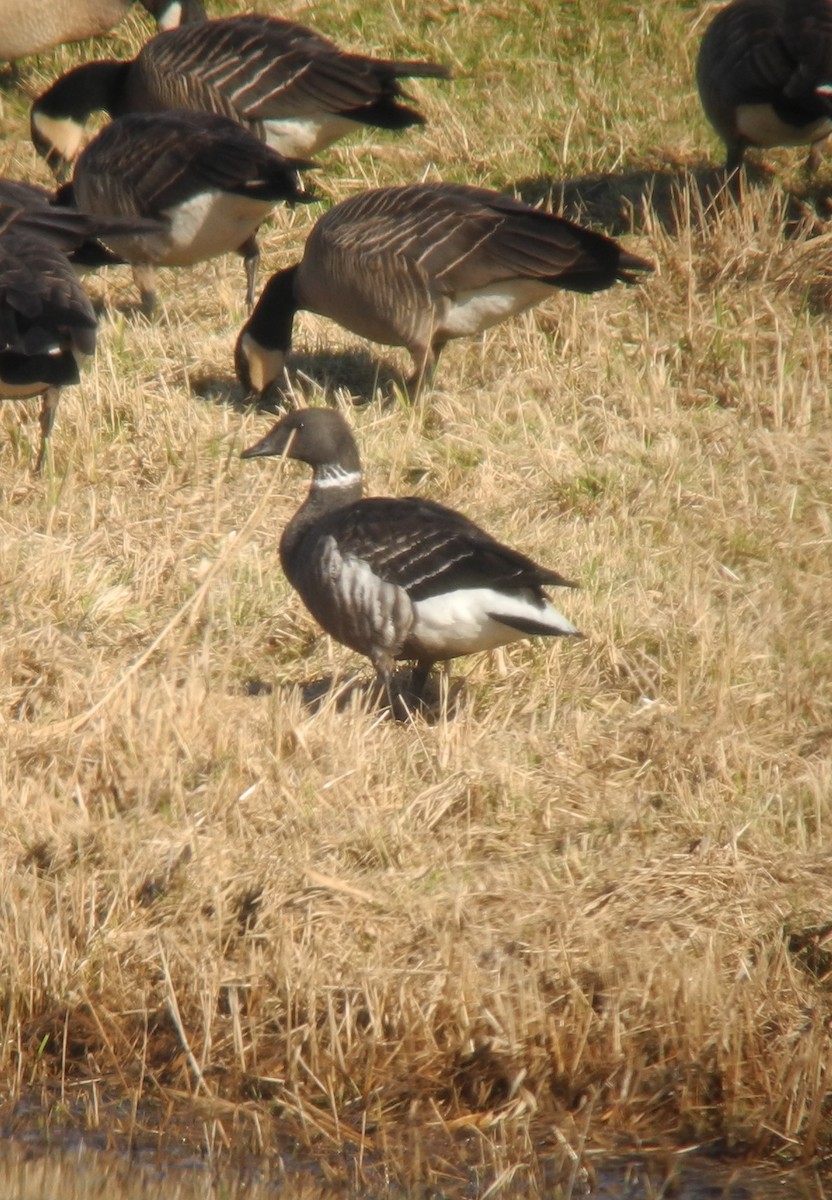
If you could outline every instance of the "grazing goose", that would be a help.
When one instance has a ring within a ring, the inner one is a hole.
[[[64,74],[37,100],[32,108],[31,133],[36,149],[55,167],[73,160],[80,148],[84,123],[92,112],[103,109],[113,116],[140,111],[159,111],[175,107],[209,110],[232,118],[288,157],[311,156],[362,125],[397,130],[425,122],[419,112],[400,102],[406,98],[398,79],[410,76],[449,78],[448,68],[429,62],[396,62],[347,53],[314,31],[278,18],[249,14],[185,26],[157,35],[146,43],[134,61],[94,61]]]
[[[746,148],[809,145],[811,149],[807,165],[813,170],[820,164],[819,144],[832,130],[832,0],[734,0],[714,16],[701,42],[697,65],[697,81],[704,112],[726,146],[726,172],[732,174],[740,167]]]
[[[411,687],[419,698],[434,663],[502,645],[530,636],[581,636],[575,627],[549,604],[543,586],[575,586],[558,574],[497,541],[464,516],[435,502],[415,497],[362,499],[361,463],[355,440],[343,417],[333,409],[296,410],[281,419],[261,441],[243,452],[243,458],[285,454],[314,468],[309,495],[284,530],[280,543],[281,564],[289,581],[326,633],[370,659],[396,712],[391,682],[394,660],[416,660]]]
[[[144,311],[150,313],[155,305],[154,266],[190,265],[235,250],[245,258],[249,309],[253,302],[255,278],[259,253],[255,236],[258,226],[278,201],[307,202],[314,198],[299,189],[297,171],[311,164],[286,159],[233,122],[212,113],[175,110],[164,113],[127,115],[108,124],[87,146],[76,163],[70,195],[83,210],[102,216],[141,217],[163,222],[162,232],[106,238],[108,246],[133,265]]]
[[[43,395],[40,417],[41,441],[35,471],[41,470],[52,428],[61,388],[78,381],[80,363],[95,350],[96,317],[93,308],[72,267],[61,251],[48,241],[24,231],[13,229],[0,234],[0,398],[23,399]]]
[[[98,266],[121,261],[107,251],[98,239],[110,235],[142,232],[151,233],[161,231],[165,226],[158,221],[132,218],[102,217],[82,212],[73,207],[56,207],[60,199],[42,187],[25,182],[0,177],[0,235],[14,230],[43,238],[69,255],[71,262],[81,266]]]
[[[466,185],[429,183],[365,191],[336,205],[317,221],[307,240],[301,262],[271,277],[238,339],[235,352],[236,374],[245,387],[262,395],[283,371],[295,313],[302,308],[331,318],[354,333],[382,344],[407,347],[413,359],[415,370],[407,385],[412,400],[431,381],[442,347],[453,338],[475,334],[548,298],[556,288],[589,293],[608,288],[616,281],[633,282],[632,272],[653,270],[650,263],[627,252],[613,240],[500,193]]]
[[[125,18],[133,0],[0,0],[0,61],[11,62],[43,51],[58,45],[104,34]],[[142,0],[144,7],[156,18],[158,30],[167,30],[175,27],[181,22],[205,18],[200,0]]]

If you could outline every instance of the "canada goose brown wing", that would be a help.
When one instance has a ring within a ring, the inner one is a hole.
[[[363,261],[396,259],[413,264],[434,289],[449,295],[485,287],[506,279],[529,279],[582,291],[593,291],[610,285],[615,279],[628,280],[630,271],[652,270],[651,264],[624,251],[614,240],[501,194],[476,187],[439,183],[367,191],[335,207],[322,219],[319,237],[345,254],[360,253]]]
[[[528,557],[499,542],[460,513],[432,501],[413,497],[405,498],[367,498],[335,511],[312,526],[306,535],[315,540],[335,537],[341,557],[352,557],[367,563],[378,578],[402,589],[415,601],[456,589],[480,587],[539,590],[543,586],[574,586],[557,573],[541,567]],[[301,541],[296,554],[299,561],[308,561]]]
[[[69,350],[87,355],[94,353],[97,321],[93,307],[69,262],[59,250],[39,238],[14,232],[0,236],[0,353],[27,356],[50,356],[61,350]]]
[[[299,190],[296,171],[307,163],[285,159],[231,121],[211,113],[177,110],[168,113],[134,114],[119,118],[104,128],[82,153],[75,170],[74,185],[79,204],[99,211],[164,218],[166,212],[202,191],[217,190],[262,200],[279,199],[306,201],[311,197]]]
[[[321,112],[344,113],[373,104],[384,90],[400,95],[394,77],[403,74],[449,76],[446,67],[428,63],[399,64],[344,53],[332,42],[304,26],[275,18],[252,14],[211,21],[158,35],[146,44],[132,66],[130,92],[164,92],[168,104],[181,103],[187,92],[191,107],[198,102],[213,111],[229,114],[233,110],[241,118],[256,124],[274,117],[301,117]]]
[[[112,259],[96,239],[120,233],[158,232],[163,227],[155,220],[109,218],[83,212],[75,208],[71,191],[65,188],[54,194],[38,186],[21,181],[0,178],[0,235],[13,231],[44,238],[64,252],[73,252],[71,261],[89,266],[100,265]]]

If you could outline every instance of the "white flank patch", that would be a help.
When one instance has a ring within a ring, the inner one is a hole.
[[[285,155],[291,157],[308,157],[316,154],[357,128],[358,122],[332,114],[321,114],[302,118],[269,119],[262,122],[267,145]]]
[[[238,249],[257,228],[274,206],[274,201],[254,200],[216,190],[211,190],[197,194],[178,206],[164,211],[164,215],[170,220],[170,230],[167,239],[169,248],[164,258],[156,260],[160,265],[190,265]]]
[[[808,144],[817,140],[832,131],[832,118],[822,117],[803,126],[796,126],[785,123],[777,115],[771,105],[765,104],[737,106],[737,131],[753,145],[765,148],[780,146],[794,146]]]
[[[488,287],[466,292],[459,292],[448,304],[448,309],[441,322],[441,332],[453,337],[464,336],[475,334],[527,309],[551,295],[553,290],[551,285],[533,280],[513,280],[500,282]]]
[[[44,382],[36,382],[24,385],[18,385],[5,382],[1,377],[0,380],[0,395],[4,399],[28,399],[40,395],[48,389],[51,385]]]
[[[552,634],[577,635],[577,629],[551,605],[539,607],[520,597],[514,597],[490,588],[458,590],[415,602],[413,606],[415,618],[411,639],[424,649],[426,657],[433,655],[438,659],[487,650],[532,636],[494,619],[501,613],[511,617],[534,621],[551,629]]]

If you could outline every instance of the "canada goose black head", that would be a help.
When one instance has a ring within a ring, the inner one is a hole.
[[[184,24],[203,22],[208,19],[201,0],[142,0],[143,6],[154,16],[158,31],[166,31]]]
[[[286,415],[260,441],[242,452],[241,458],[283,456],[300,461],[316,469],[330,467],[352,473],[361,471],[361,462],[357,445],[349,427],[337,411],[322,408],[297,410]]]
[[[84,64],[64,74],[33,103],[30,119],[30,136],[36,150],[60,181],[64,181],[83,147],[85,123],[93,112],[102,111],[117,116],[121,107],[120,100],[131,63],[114,60],[100,60]]]

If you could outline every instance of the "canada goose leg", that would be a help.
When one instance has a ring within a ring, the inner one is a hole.
[[[157,300],[155,271],[152,266],[145,264],[133,266],[133,277],[140,296],[140,309],[144,316],[151,318],[155,309]]]
[[[738,204],[742,202],[743,162],[745,145],[741,140],[728,145],[725,167],[725,181],[728,195]]]
[[[414,700],[421,703],[424,699],[424,692],[433,664],[431,661],[418,660],[411,673],[410,682],[410,691]]]
[[[250,314],[254,306],[256,282],[260,258],[259,246],[255,232],[239,247],[239,252],[243,257],[246,276],[246,302],[247,310]]]
[[[414,372],[409,378],[406,383],[408,398],[414,404],[424,392],[429,391],[432,385],[441,351],[446,343],[435,340],[430,346],[422,350],[411,350],[415,368]]]
[[[41,434],[41,441],[37,460],[33,469],[35,473],[40,473],[46,454],[52,429],[54,424],[55,414],[60,396],[59,388],[49,387],[44,394],[39,419]]]

